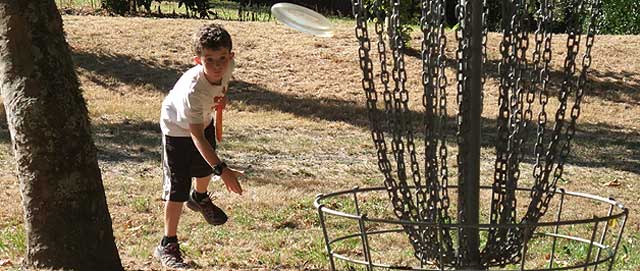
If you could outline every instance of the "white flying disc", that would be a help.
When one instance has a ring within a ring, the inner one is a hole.
[[[308,8],[294,4],[288,3],[277,3],[271,7],[271,12],[277,19],[277,20],[290,27],[299,31],[321,37],[329,37],[333,36],[333,30],[334,28],[330,21],[320,14]]]

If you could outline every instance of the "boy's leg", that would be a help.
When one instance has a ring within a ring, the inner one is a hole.
[[[195,178],[195,190],[198,194],[199,193],[203,194],[207,192],[207,189],[212,177],[212,175],[210,175],[205,177],[199,178]]]
[[[220,225],[225,223],[228,218],[224,211],[212,203],[207,189],[213,175],[213,170],[210,166],[197,150],[193,153],[191,169],[191,176],[195,176],[195,183],[194,190],[190,195],[187,203],[187,207],[202,214],[207,222],[212,225]],[[205,130],[205,136],[211,145],[216,149],[215,134],[215,128],[212,122]]]
[[[202,177],[196,177],[194,191],[190,195],[187,206],[194,211],[201,212],[207,222],[212,225],[220,225],[225,224],[228,219],[227,215],[225,214],[223,210],[218,207],[212,202],[207,189],[213,175]]]
[[[174,138],[167,136],[163,136],[163,151],[162,155],[163,165],[163,191],[162,198],[165,202],[164,224],[164,235],[159,245],[154,249],[153,256],[159,260],[164,267],[178,269],[190,267],[184,262],[177,238],[177,229],[181,214],[184,202],[188,200],[191,180],[188,176],[189,170],[188,152],[186,152],[185,147],[190,142],[190,138]]]
[[[184,203],[180,202],[166,201],[165,204],[165,221],[164,236],[169,237],[173,237],[177,236],[177,229],[182,210]]]
[[[163,138],[163,152],[162,156],[163,164],[163,191],[162,198],[165,202],[165,227],[164,231],[165,237],[173,237],[177,236],[177,229],[182,210],[183,203],[188,200],[191,183],[191,177],[189,177],[189,154],[193,151],[189,150],[190,144],[190,138],[180,138],[165,136]]]
[[[165,203],[165,221],[164,236],[160,244],[154,249],[153,256],[159,260],[161,264],[165,267],[176,269],[185,269],[191,267],[184,262],[177,238],[177,230],[178,224],[184,203],[166,200]]]

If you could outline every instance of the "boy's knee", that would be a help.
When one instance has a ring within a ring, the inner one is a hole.
[[[171,176],[171,180],[166,180],[163,197],[163,200],[173,202],[187,202],[191,186],[191,177],[182,178],[175,176]]]

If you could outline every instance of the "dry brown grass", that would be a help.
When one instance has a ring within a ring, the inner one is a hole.
[[[311,37],[288,29],[276,23],[218,22],[225,25],[234,38],[237,66],[230,96],[231,104],[225,114],[225,137],[220,153],[230,164],[247,170],[247,177],[243,182],[247,194],[240,197],[229,194],[217,183],[211,185],[218,203],[228,210],[232,220],[224,227],[210,228],[198,216],[186,210],[178,232],[187,255],[206,270],[323,270],[327,268],[321,234],[312,201],[316,194],[358,186],[381,185],[366,118],[357,59],[357,49],[351,24],[339,22],[336,37],[329,39]],[[193,30],[206,22],[198,20],[64,16],[65,28],[89,108],[118,246],[124,264],[131,270],[161,268],[149,255],[162,233],[162,208],[158,198],[161,189],[160,152],[160,136],[157,120],[161,100],[182,72],[191,66],[190,37]],[[566,170],[566,182],[560,184],[570,190],[615,197],[634,211],[640,206],[637,194],[640,178],[640,58],[640,36],[600,36],[597,40],[593,63],[592,84],[587,91],[580,120],[578,137]],[[17,263],[22,254],[20,245],[22,216],[20,209],[18,185],[12,173],[10,141],[5,122],[0,122],[0,197],[5,206],[0,212],[0,234],[6,248],[0,247],[0,258]],[[632,213],[625,240],[628,250],[626,259],[621,255],[621,270],[633,270],[640,262],[637,255],[640,229],[636,214]],[[494,125],[497,97],[495,64],[489,70],[483,116],[490,128]],[[419,59],[406,57],[413,109],[419,111]],[[487,146],[483,151],[483,174],[491,177],[493,150]],[[489,48],[496,48],[500,36],[490,34]],[[554,71],[560,70],[560,55],[554,55]],[[453,36],[449,35],[448,55],[453,56]],[[489,56],[493,64],[498,60],[499,54],[494,50]],[[560,36],[553,45],[559,50],[564,44]],[[606,186],[612,180],[620,181],[621,186]],[[449,81],[453,83],[453,70],[448,70]],[[452,101],[448,112],[455,112]]]

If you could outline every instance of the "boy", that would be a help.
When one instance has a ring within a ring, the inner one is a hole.
[[[207,188],[213,175],[220,176],[228,191],[241,194],[242,189],[237,179],[243,173],[228,167],[218,156],[216,152],[215,129],[211,114],[215,110],[222,110],[226,103],[225,95],[234,66],[231,36],[221,25],[212,24],[201,27],[194,38],[195,66],[184,73],[164,100],[162,104],[160,123],[163,136],[163,152],[165,219],[164,235],[159,246],[154,249],[154,256],[167,268],[188,268],[189,266],[183,261],[177,238],[177,228],[184,202],[187,202],[187,207],[202,214],[209,224],[220,225],[226,223],[227,217],[223,211],[212,203]],[[195,188],[190,193],[192,178],[195,178]]]

